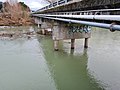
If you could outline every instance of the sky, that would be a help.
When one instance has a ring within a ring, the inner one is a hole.
[[[23,2],[27,5],[33,10],[36,10],[41,8],[47,5],[48,4],[49,4],[47,1],[43,0],[18,0],[20,3],[20,1]],[[7,0],[0,0],[1,1],[3,2]]]

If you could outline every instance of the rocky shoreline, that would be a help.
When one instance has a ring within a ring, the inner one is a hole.
[[[0,40],[6,40],[11,39],[24,38],[30,39],[31,38],[35,35],[36,35],[36,32],[31,28],[29,27],[31,26],[0,26]]]

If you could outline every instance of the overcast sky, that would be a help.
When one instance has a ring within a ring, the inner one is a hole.
[[[28,5],[31,9],[35,10],[39,9],[44,6],[48,4],[49,3],[44,0],[17,0],[23,2]],[[0,0],[1,1],[3,2],[7,0]]]

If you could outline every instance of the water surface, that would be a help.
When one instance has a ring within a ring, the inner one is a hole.
[[[76,40],[75,46],[75,50],[70,50],[70,41],[68,40],[62,42],[61,41],[59,46],[60,50],[56,53],[53,49],[53,42],[50,36],[35,35],[31,35],[31,38],[27,39],[27,35],[23,35],[23,37],[13,38],[12,39],[6,38],[0,38],[0,90],[119,90],[120,88],[120,54],[120,32],[116,32],[112,33],[110,31],[103,29],[97,28],[93,28],[92,32],[92,36],[89,42],[89,48],[84,50],[83,45],[83,41],[85,40]],[[38,28],[34,27],[21,27],[23,28],[19,31],[35,31],[33,30]]]

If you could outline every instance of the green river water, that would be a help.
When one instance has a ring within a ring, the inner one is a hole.
[[[31,35],[30,39],[29,40],[25,34],[21,37],[12,38],[12,39],[5,37],[0,37],[0,90],[120,90],[120,32],[117,32],[117,31],[113,33],[108,30],[97,28],[93,28],[92,32],[92,36],[89,41],[89,48],[84,50],[83,45],[83,40],[81,39],[76,40],[75,47],[74,51],[70,49],[70,41],[68,40],[61,42],[63,41],[61,41],[59,46],[60,50],[56,52],[53,48],[53,42],[50,36],[35,35]],[[15,30],[16,28],[18,33],[19,28],[21,32],[28,31],[33,31],[38,28],[34,27],[14,27]],[[8,32],[13,31],[13,28],[6,28],[2,27],[0,30],[1,32],[5,32],[4,29]]]

